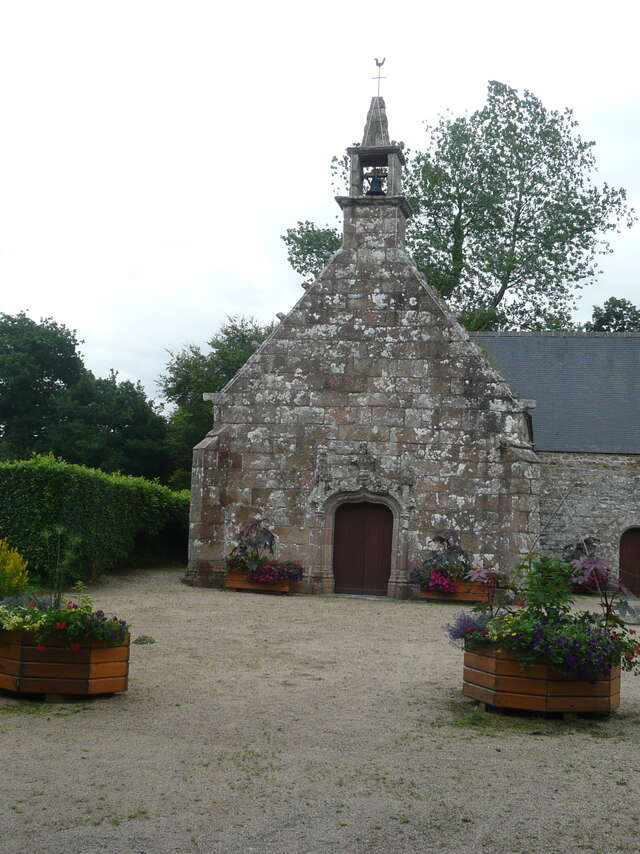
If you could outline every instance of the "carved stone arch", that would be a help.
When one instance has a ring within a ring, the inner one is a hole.
[[[385,505],[391,512],[393,520],[391,555],[391,569],[387,595],[399,598],[408,597],[407,560],[407,531],[409,520],[409,509],[403,507],[398,499],[387,493],[376,493],[364,487],[357,490],[335,492],[326,498],[316,516],[315,538],[314,589],[318,592],[334,592],[333,559],[335,515],[338,508],[346,503],[359,503],[363,502]]]

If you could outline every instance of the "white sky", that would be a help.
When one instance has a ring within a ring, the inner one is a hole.
[[[638,8],[634,0],[603,3],[540,0],[536,4],[469,0],[453,4],[366,2],[202,2],[191,0],[0,0],[0,311],[13,314],[24,308],[35,320],[48,315],[78,331],[87,366],[100,376],[115,367],[123,378],[142,379],[149,394],[157,397],[155,381],[167,363],[167,351],[208,340],[228,314],[253,315],[264,321],[290,309],[301,293],[279,235],[301,218],[333,223],[338,212],[330,190],[329,159],[360,138],[370,98],[375,93],[373,56],[387,56],[383,86],[392,136],[420,149],[423,123],[448,108],[455,114],[482,106],[490,78],[534,92],[548,108],[573,107],[582,137],[595,140],[600,180],[626,188],[633,205],[640,210]],[[638,266],[640,226],[614,239],[615,254],[603,259],[600,284],[584,292],[579,318],[588,319],[593,305],[613,295],[639,303]]]

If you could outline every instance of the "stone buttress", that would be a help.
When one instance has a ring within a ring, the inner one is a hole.
[[[214,427],[194,450],[189,564],[185,582],[212,586],[223,584],[223,563],[239,529],[257,516],[271,526],[278,539],[277,557],[300,561],[308,571],[299,591],[332,592],[333,519],[336,509],[347,500],[385,503],[394,516],[389,596],[411,595],[406,573],[416,565],[436,529],[455,528],[477,565],[492,563],[507,570],[533,546],[538,532],[538,462],[530,440],[526,409],[533,404],[517,398],[421,275],[405,247],[405,224],[411,212],[401,187],[402,150],[389,143],[384,101],[373,97],[362,145],[351,148],[350,195],[336,198],[344,213],[344,246],[261,347],[220,393],[213,395]]]

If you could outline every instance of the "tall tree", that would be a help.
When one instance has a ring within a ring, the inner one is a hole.
[[[309,221],[299,221],[296,227],[287,229],[285,235],[280,236],[287,246],[288,255],[287,259],[295,271],[305,276],[305,281],[310,282],[314,281],[328,263],[332,255],[340,248],[342,241],[336,229],[329,227],[319,228]]]
[[[89,370],[84,370],[78,382],[56,395],[52,421],[38,443],[38,450],[49,451],[66,460],[111,472],[118,471],[127,474],[167,481],[170,467],[167,440],[167,423],[154,403],[148,399],[141,384],[126,380],[119,382],[115,370],[106,378],[96,378]]]
[[[29,318],[23,311],[16,315],[0,314],[0,434],[2,441],[2,455],[6,458],[18,458],[30,455],[43,436],[52,418],[57,394],[79,381],[83,368],[82,358],[77,349],[79,344],[75,332],[49,318],[42,319],[39,323]]]
[[[202,400],[203,393],[218,391],[230,380],[273,329],[273,324],[261,325],[254,318],[231,317],[207,343],[210,351],[206,352],[196,345],[188,345],[177,353],[170,353],[170,360],[158,383],[165,398],[177,407],[169,417],[168,440],[174,472],[169,483],[176,489],[189,486],[192,452],[193,446],[202,440],[212,425],[211,405]]]
[[[605,236],[622,224],[631,225],[635,218],[623,189],[593,183],[595,164],[592,142],[581,140],[571,110],[549,111],[536,96],[525,90],[523,94],[501,83],[491,81],[485,106],[471,115],[457,118],[441,117],[436,125],[427,126],[427,149],[408,157],[406,186],[415,214],[408,224],[407,245],[427,278],[470,328],[553,328],[568,325],[577,290],[593,280],[599,271],[596,257],[612,250]],[[334,242],[338,232],[315,228],[308,221],[288,230],[285,240],[293,268],[308,276],[313,252],[319,261]]]
[[[591,321],[585,324],[585,330],[591,332],[640,332],[640,310],[628,299],[611,297],[605,301],[602,307],[594,306]]]
[[[76,333],[50,318],[36,322],[22,312],[17,315],[0,314],[0,457],[7,459],[25,458],[36,452],[51,452],[69,461],[103,469],[166,480],[169,468],[166,438],[167,425],[157,407],[147,398],[141,385],[129,381],[119,382],[113,370],[108,378],[97,378],[84,367]]]

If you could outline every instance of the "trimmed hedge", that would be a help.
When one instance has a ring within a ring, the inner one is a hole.
[[[51,547],[47,545],[43,532],[60,529],[73,545],[70,572],[74,579],[87,579],[126,563],[140,541],[157,542],[159,559],[169,543],[178,544],[182,555],[187,553],[189,495],[188,491],[176,492],[141,477],[112,474],[56,460],[51,456],[40,456],[26,461],[0,463],[0,538],[6,538],[28,561],[30,573],[46,578],[48,574]]]

